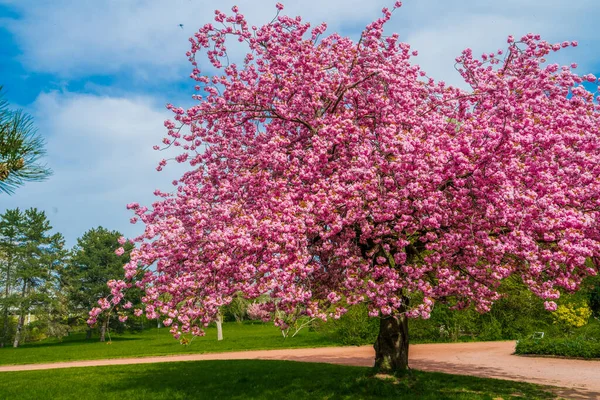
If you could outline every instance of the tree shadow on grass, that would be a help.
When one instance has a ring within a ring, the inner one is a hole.
[[[105,372],[115,378],[103,385],[103,398],[186,399],[321,399],[380,399],[384,398],[403,399],[484,399],[504,398],[550,399],[554,397],[551,393],[538,386],[525,383],[414,371],[402,378],[382,378],[374,376],[371,369],[336,365],[277,361],[238,360],[234,361],[213,361],[151,364],[142,368],[110,367]]]

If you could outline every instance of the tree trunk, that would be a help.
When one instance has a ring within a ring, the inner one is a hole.
[[[380,321],[380,330],[374,346],[376,354],[375,359],[375,367],[379,372],[386,373],[392,373],[403,372],[408,369],[408,350],[409,346],[408,325],[408,320],[403,312],[399,316],[383,318]]]
[[[100,328],[100,342],[105,342],[105,337],[108,325],[108,318],[106,318],[102,323],[102,324]]]
[[[25,320],[25,314],[29,311],[26,309],[30,307],[24,307],[24,304],[27,293],[27,280],[24,278],[23,283],[21,297],[20,313],[18,321],[14,340],[13,345],[14,348],[18,348]]]
[[[18,347],[20,342],[22,331],[24,326],[25,316],[24,312],[22,311],[20,316],[19,317],[17,327],[13,344],[13,347],[16,348]]]
[[[92,329],[87,329],[86,334],[86,340],[90,340],[92,337]]]
[[[222,316],[220,312],[217,316],[216,322],[217,330],[217,340],[219,341],[223,340],[222,323]]]

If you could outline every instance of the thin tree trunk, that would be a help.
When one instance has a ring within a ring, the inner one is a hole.
[[[22,331],[24,326],[25,316],[24,312],[22,311],[20,316],[19,317],[17,327],[13,344],[13,347],[16,348],[18,347],[20,342]]]
[[[13,344],[13,348],[17,348],[19,345],[24,324],[25,320],[25,315],[28,311],[23,306],[26,297],[27,291],[27,280],[24,278],[23,283],[21,297],[21,302],[20,313],[17,325],[17,327]]]
[[[380,330],[374,346],[376,354],[375,357],[375,367],[379,372],[386,373],[402,373],[408,369],[408,352],[409,348],[408,319],[402,311],[398,316],[383,318],[380,321]]]
[[[87,329],[86,334],[86,340],[90,340],[92,337],[92,329]]]
[[[216,322],[217,330],[217,340],[219,341],[223,340],[222,323],[222,316],[220,312],[217,316]]]
[[[100,330],[100,342],[105,342],[105,338],[108,325],[108,318],[106,318],[102,323]]]

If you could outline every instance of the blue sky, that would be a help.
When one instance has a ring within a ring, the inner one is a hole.
[[[11,196],[2,195],[0,209],[37,207],[46,211],[55,230],[64,234],[70,247],[87,229],[100,225],[123,232],[127,237],[139,234],[142,226],[129,224],[130,213],[124,204],[135,201],[150,205],[155,189],[169,190],[171,181],[180,175],[182,168],[170,167],[159,173],[154,168],[163,155],[150,149],[164,137],[163,121],[170,116],[164,106],[168,102],[183,106],[190,106],[194,83],[188,77],[190,69],[185,53],[188,49],[188,38],[206,22],[212,22],[213,9],[229,10],[235,3],[255,26],[269,21],[274,15],[276,1],[250,0],[236,1],[165,0],[0,0],[0,81],[8,101],[33,115],[40,134],[46,138],[48,154],[45,160],[55,173],[47,182],[27,184]],[[454,58],[467,46],[478,54],[504,48],[508,34],[518,37],[529,32],[541,33],[548,41],[579,40],[580,46],[560,53],[555,60],[563,63],[578,62],[580,74],[600,72],[600,38],[596,28],[600,13],[596,0],[559,1],[555,0],[407,0],[388,27],[419,52],[418,62],[432,77],[460,85],[460,78],[453,68]],[[300,16],[313,23],[328,22],[329,30],[356,37],[366,24],[380,15],[380,8],[393,5],[394,0],[282,0],[287,14]]]

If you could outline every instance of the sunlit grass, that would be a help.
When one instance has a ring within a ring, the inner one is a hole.
[[[140,333],[112,334],[111,344],[99,342],[97,336],[87,341],[84,333],[71,335],[61,342],[55,339],[28,344],[16,349],[10,348],[0,349],[0,365],[37,363],[114,358],[200,353],[269,349],[335,346],[340,345],[328,336],[305,329],[293,338],[289,337],[284,339],[279,329],[270,324],[248,324],[224,323],[224,341],[217,341],[215,327],[208,327],[206,336],[196,338],[187,346],[182,345],[172,337],[167,328],[153,328]]]

